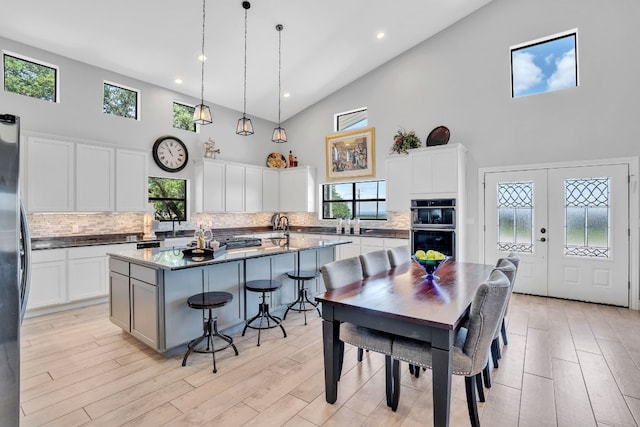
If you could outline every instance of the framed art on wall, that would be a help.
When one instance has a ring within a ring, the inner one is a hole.
[[[326,137],[326,170],[327,180],[338,180],[367,177],[371,177],[375,176],[375,151],[374,128],[371,127],[333,134]]]

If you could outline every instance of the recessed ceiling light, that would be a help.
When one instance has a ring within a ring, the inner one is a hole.
[[[285,92],[284,94],[283,92],[283,97],[286,98],[290,97],[290,93],[289,92]]]
[[[198,60],[201,61],[206,61],[207,57],[201,54],[199,55],[198,56]]]
[[[177,78],[173,81],[177,84],[182,84],[183,82],[183,80],[179,78]]]
[[[378,32],[376,36],[378,40],[379,39],[383,39],[385,37],[385,33],[383,32]]]

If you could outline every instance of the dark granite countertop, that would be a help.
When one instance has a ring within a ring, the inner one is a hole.
[[[100,245],[160,241],[170,238],[172,232],[156,231],[156,239],[144,239],[142,233],[132,233],[97,235],[88,235],[45,237],[31,239],[32,250],[53,249]],[[219,239],[242,235],[269,233],[274,233],[273,229],[267,225],[263,227],[228,228],[213,230],[214,239]],[[359,235],[340,234],[342,236],[388,238],[401,238],[406,239],[410,238],[409,230],[401,230],[370,228],[362,228]],[[301,227],[291,226],[291,233],[336,235],[334,227]],[[192,237],[195,230],[177,230],[175,237]]]

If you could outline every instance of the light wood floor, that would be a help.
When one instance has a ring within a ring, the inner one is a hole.
[[[22,426],[186,426],[285,425],[289,426],[432,425],[430,371],[424,372],[418,379],[411,377],[404,363],[400,404],[395,414],[386,407],[384,395],[384,359],[370,352],[362,363],[357,363],[354,349],[348,346],[336,404],[326,404],[324,397],[321,328],[317,315],[304,327],[301,314],[291,313],[285,324],[289,336],[284,339],[277,328],[264,332],[261,348],[256,346],[256,331],[249,330],[246,337],[234,337],[240,353],[236,358],[231,350],[217,353],[218,374],[211,373],[211,355],[194,354],[186,367],[181,367],[181,356],[168,359],[145,347],[109,322],[106,304],[24,320],[22,331]],[[504,348],[499,369],[493,369],[493,387],[487,391],[487,402],[479,405],[482,426],[637,426],[640,416],[640,313],[619,308],[520,295],[513,295],[508,318],[509,345]],[[455,375],[451,414],[453,426],[468,426],[463,380]]]

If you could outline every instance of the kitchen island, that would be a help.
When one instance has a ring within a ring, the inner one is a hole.
[[[351,243],[347,240],[333,241],[309,238],[264,238],[262,246],[224,251],[212,259],[197,261],[183,255],[182,248],[151,248],[109,253],[110,321],[160,353],[170,353],[183,350],[187,342],[202,334],[202,313],[187,306],[186,300],[194,294],[212,291],[225,291],[233,294],[233,300],[224,307],[216,310],[220,329],[229,329],[242,324],[257,311],[258,299],[255,294],[243,292],[246,280],[267,279],[283,281],[283,288],[273,294],[270,303],[274,311],[281,309],[296,298],[295,284],[285,275],[288,271],[299,269],[316,271],[323,265],[335,259],[335,249],[337,245]],[[315,281],[308,284],[309,294],[314,295],[325,291],[320,275]]]

